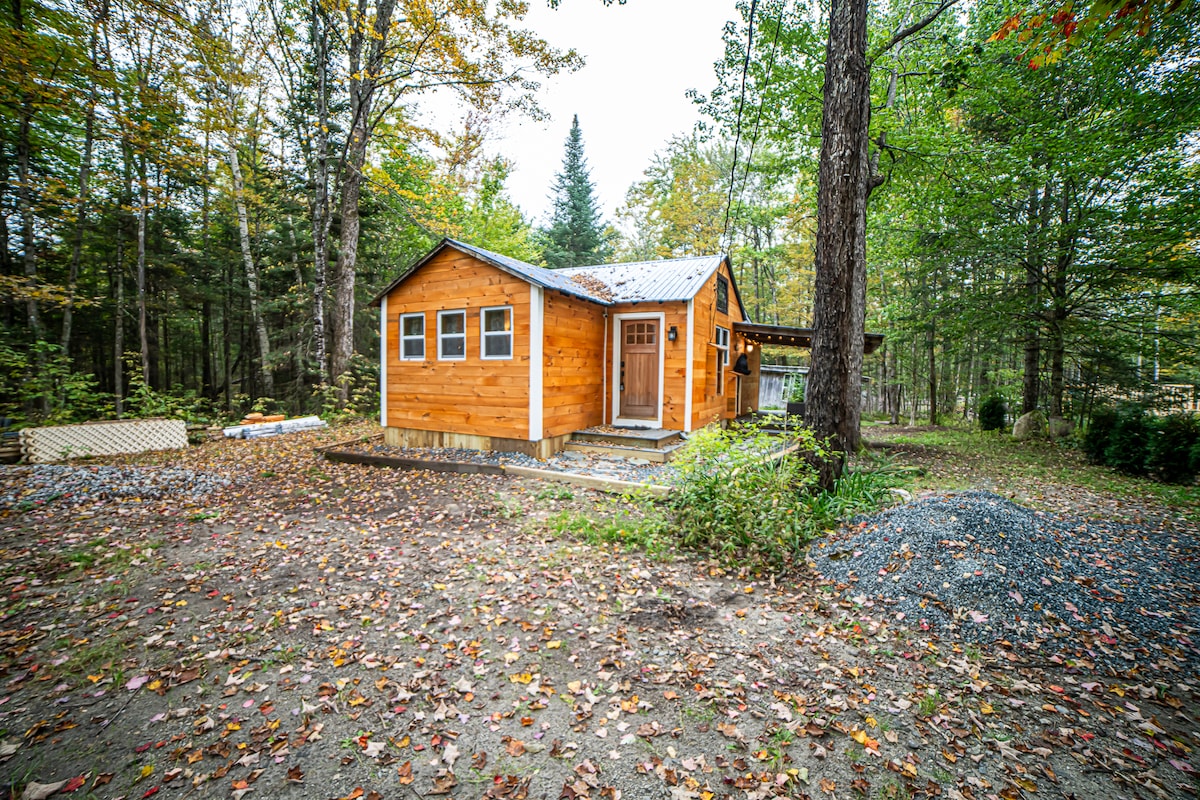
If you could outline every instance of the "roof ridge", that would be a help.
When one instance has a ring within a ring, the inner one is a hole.
[[[560,272],[566,272],[578,270],[603,269],[641,265],[659,265],[685,261],[695,261],[711,259],[723,259],[727,256],[721,252],[697,256],[684,256],[666,259],[646,260],[622,262],[614,262],[601,264],[560,268],[553,271]]]

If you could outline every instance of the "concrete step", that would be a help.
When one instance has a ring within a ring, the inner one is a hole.
[[[618,432],[581,430],[572,433],[572,442],[597,443],[612,446],[641,449],[662,449],[681,442],[681,432],[661,429],[631,430]]]
[[[565,444],[563,449],[567,451],[622,458],[633,460],[642,459],[654,463],[665,463],[671,460],[677,451],[682,448],[684,442],[678,441],[660,448],[639,447],[588,441],[583,442],[571,441]]]

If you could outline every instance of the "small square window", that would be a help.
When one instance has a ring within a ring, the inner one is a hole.
[[[438,311],[438,358],[442,360],[465,360],[466,332],[465,328],[466,316],[466,311]]]
[[[486,308],[481,310],[481,358],[486,359],[511,359],[513,354],[513,322],[512,307]]]
[[[424,360],[425,354],[425,319],[424,314],[403,314],[400,318],[400,359],[405,360]]]

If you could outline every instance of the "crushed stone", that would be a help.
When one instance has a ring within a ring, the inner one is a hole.
[[[178,467],[161,467],[40,465],[0,467],[0,510],[22,510],[45,505],[52,502],[71,503],[114,500],[157,500],[170,498],[195,499],[229,487],[233,481],[217,475]]]
[[[927,630],[955,631],[965,639],[979,643],[1007,640],[1041,652],[1057,663],[1107,666],[1124,671],[1148,660],[1173,671],[1195,672],[1200,666],[1200,598],[1195,590],[1200,577],[1200,543],[1194,535],[1103,520],[1069,518],[1027,508],[989,492],[973,491],[923,499],[851,521],[847,529],[809,552],[814,568],[824,577],[844,587],[844,595],[860,603],[885,607],[895,620]]]

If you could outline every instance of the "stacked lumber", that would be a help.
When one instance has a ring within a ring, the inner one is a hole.
[[[264,415],[258,412],[249,414],[241,421],[240,425],[244,426],[257,424],[279,422],[286,420],[286,415],[281,414],[273,415]]]
[[[292,433],[300,431],[326,427],[326,423],[317,416],[310,416],[288,419],[282,415],[276,415],[267,417],[248,415],[240,425],[223,428],[223,433],[226,438],[251,439]]]

